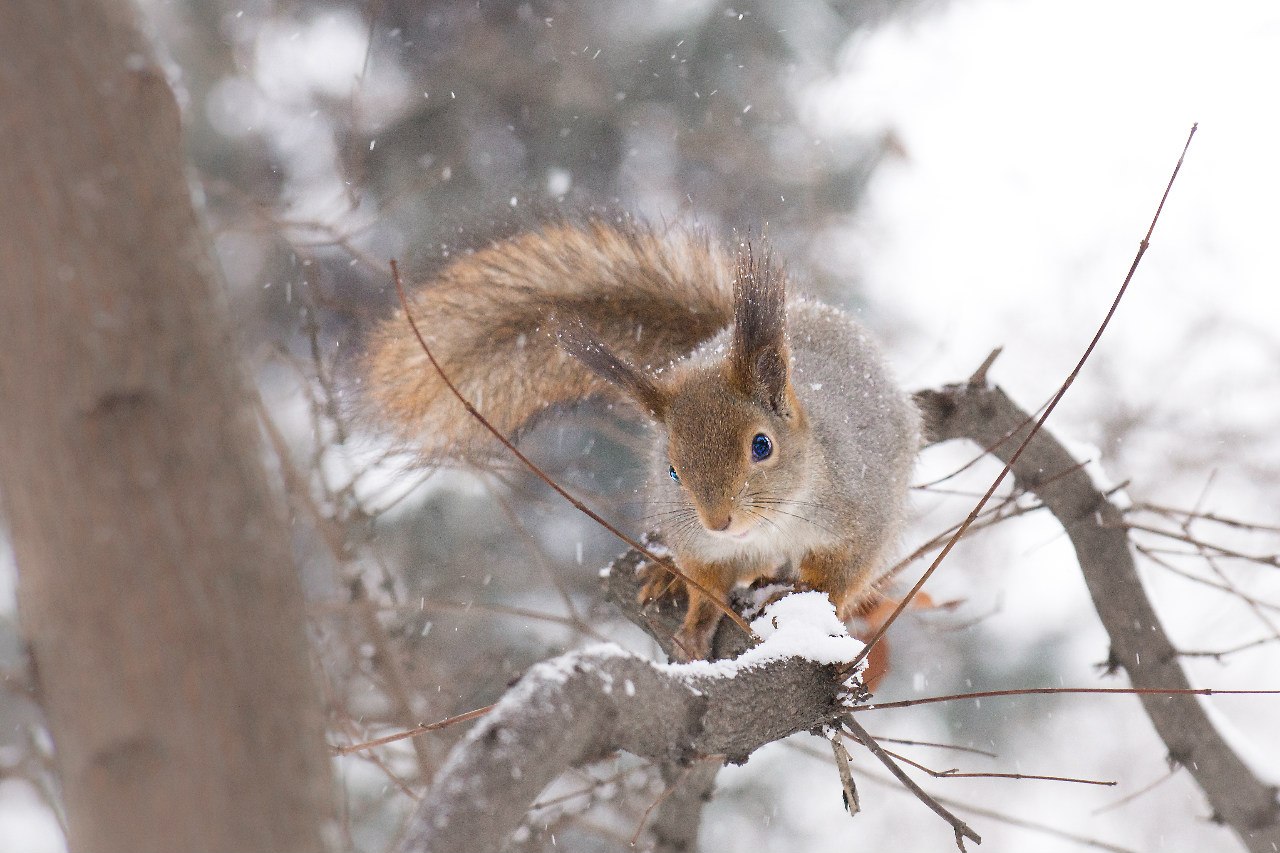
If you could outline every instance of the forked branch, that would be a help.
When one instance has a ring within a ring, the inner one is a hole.
[[[1111,643],[1110,663],[1126,671],[1134,688],[1189,691],[1193,688],[1140,580],[1121,511],[1051,433],[1041,429],[1010,469],[1020,485],[1036,494],[1063,526],[1074,548],[1090,595]],[[1169,752],[1169,759],[1186,768],[1204,792],[1216,819],[1231,827],[1250,851],[1271,853],[1280,848],[1280,812],[1275,789],[1259,780],[1214,727],[1197,696],[1143,694],[1138,697]],[[925,415],[931,442],[967,437],[1007,463],[1030,427],[1028,415],[998,388],[964,384],[915,395]]]

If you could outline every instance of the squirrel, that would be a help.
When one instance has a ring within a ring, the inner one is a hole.
[[[734,585],[784,577],[829,595],[842,619],[852,618],[873,594],[873,582],[904,518],[908,477],[920,444],[920,417],[909,396],[894,383],[876,346],[850,315],[815,300],[789,295],[787,277],[767,249],[744,242],[736,253],[714,246],[703,234],[681,227],[655,228],[623,216],[550,222],[454,260],[409,297],[409,307],[445,373],[503,435],[513,436],[547,410],[599,396],[630,402],[656,424],[646,499],[679,569],[725,600]],[[362,381],[371,417],[426,460],[476,458],[497,447],[485,429],[462,412],[399,312],[373,329],[363,362]],[[687,659],[706,658],[722,612],[705,594],[686,584],[689,606],[674,643]],[[653,598],[668,587],[668,572],[653,567],[640,597]]]

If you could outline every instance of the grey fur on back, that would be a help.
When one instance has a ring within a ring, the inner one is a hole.
[[[832,472],[831,492],[847,505],[856,505],[867,531],[877,530],[879,537],[895,538],[897,530],[889,530],[903,514],[901,510],[920,439],[920,416],[912,400],[894,381],[877,346],[858,323],[842,311],[815,301],[794,299],[788,302],[789,340],[792,352],[792,383]]]

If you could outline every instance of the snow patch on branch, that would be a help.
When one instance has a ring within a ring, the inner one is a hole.
[[[834,606],[825,592],[810,591],[788,595],[768,605],[763,614],[751,622],[752,631],[763,641],[733,660],[703,661],[665,665],[664,670],[682,678],[733,678],[740,672],[788,657],[799,657],[821,664],[844,664],[853,661],[863,648],[863,643],[849,635],[843,622],[837,617]],[[865,666],[865,660],[858,672]]]

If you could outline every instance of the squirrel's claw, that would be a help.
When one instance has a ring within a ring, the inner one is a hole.
[[[648,564],[643,570],[647,576],[644,584],[637,595],[637,602],[642,606],[651,602],[670,596],[674,597],[683,592],[684,586],[680,578],[659,564]]]

